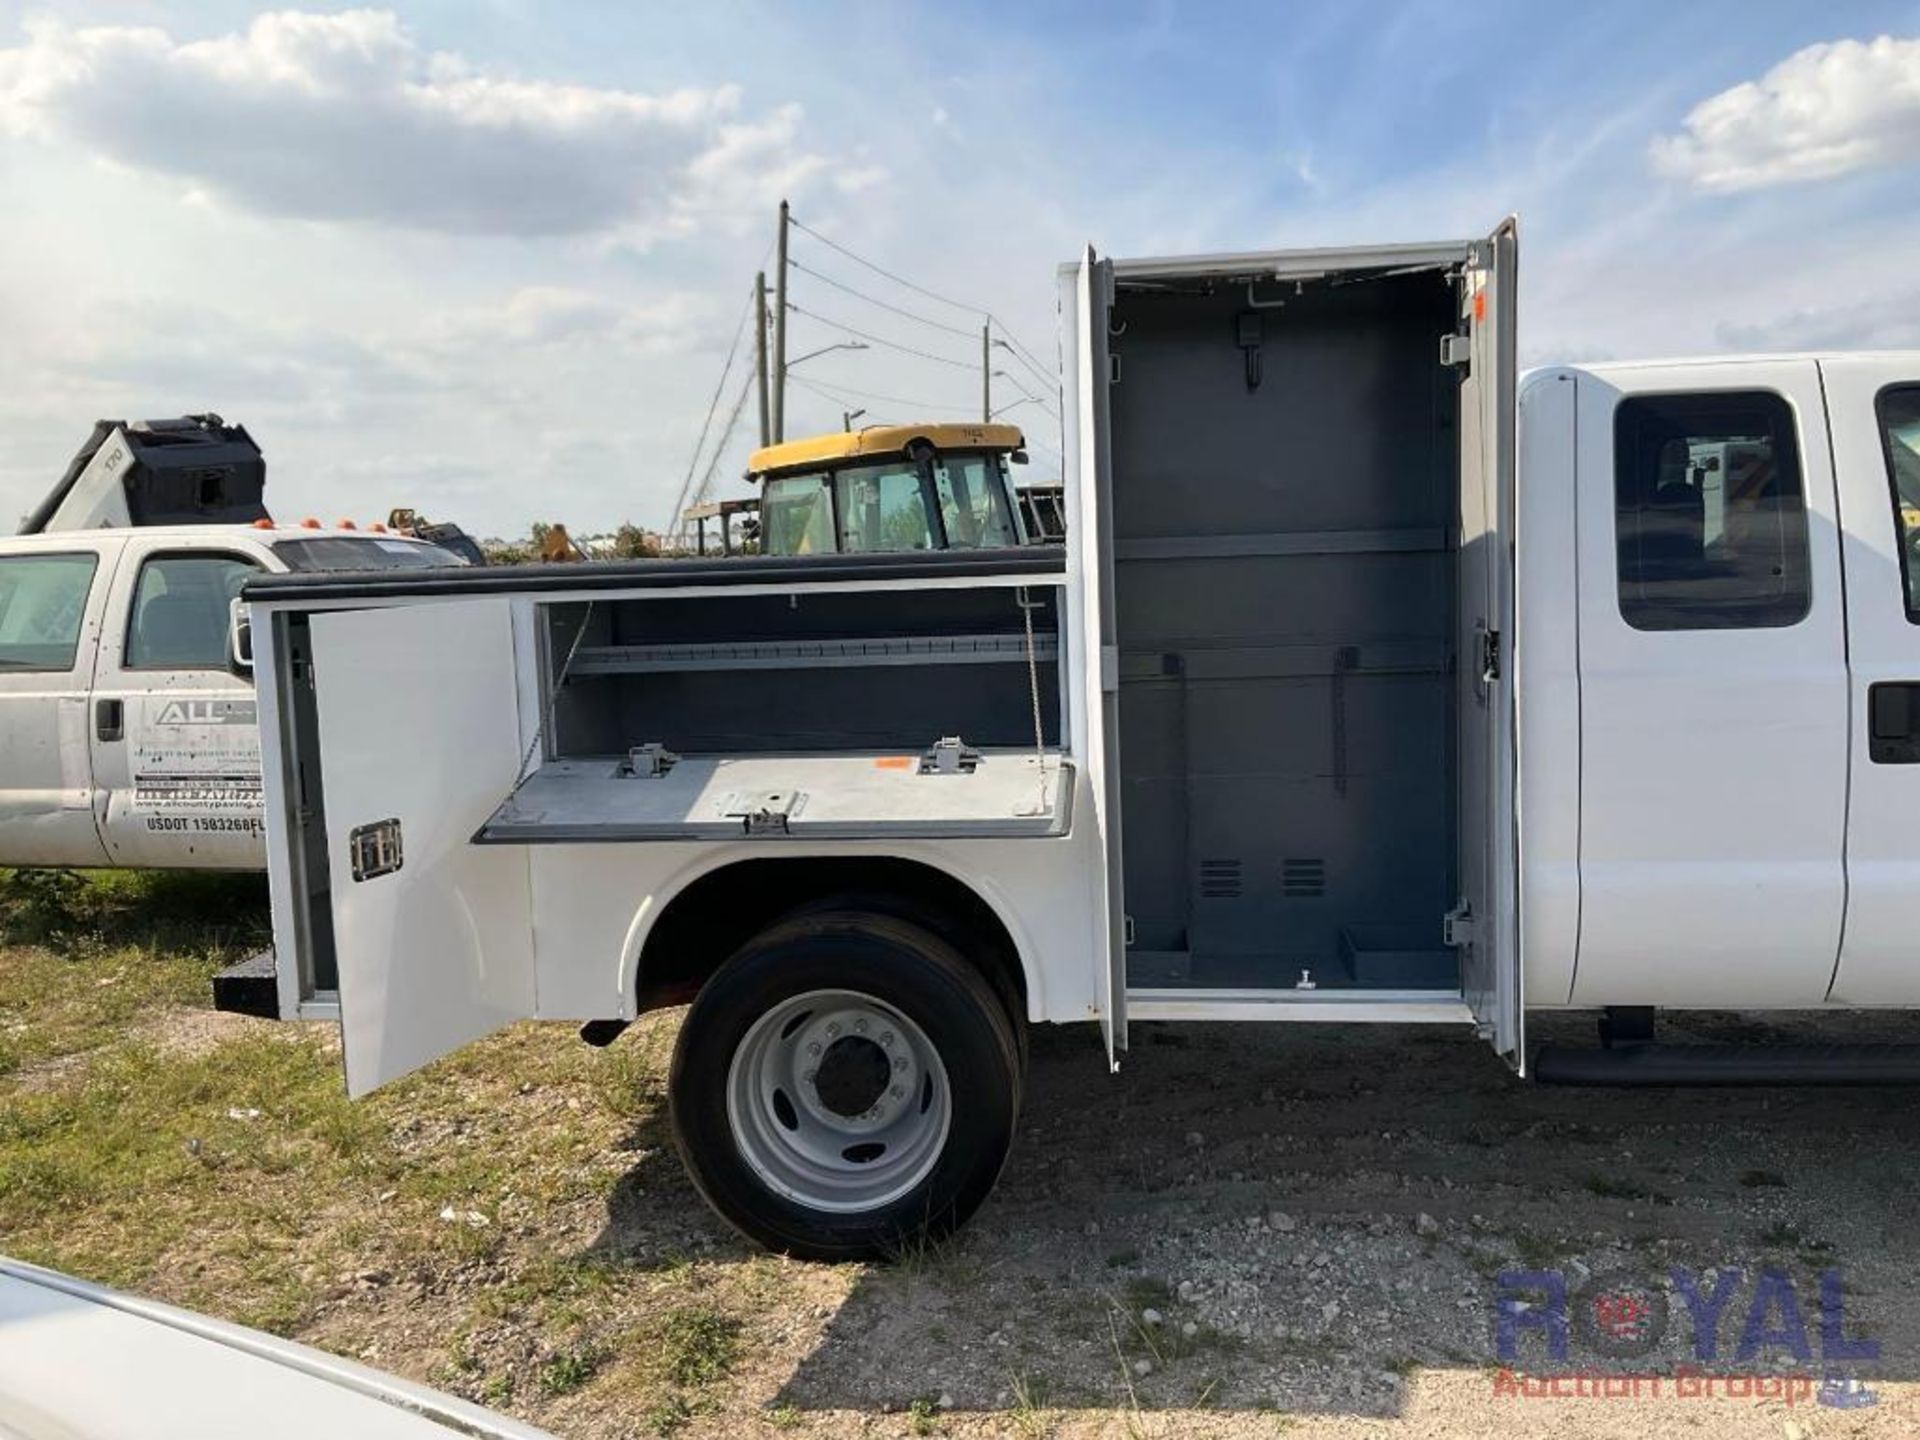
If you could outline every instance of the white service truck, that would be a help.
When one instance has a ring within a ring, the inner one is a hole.
[[[245,589],[259,669],[276,970],[261,1007],[281,1016],[337,1016],[355,1095],[523,1016],[577,1021],[599,1042],[646,1009],[689,1002],[669,1082],[675,1134],[702,1193],[748,1236],[800,1256],[864,1256],[963,1221],[994,1185],[1015,1127],[1027,1023],[1092,1022],[1117,1063],[1139,1021],[1418,1022],[1469,1027],[1517,1070],[1565,1080],[1855,1081],[1920,1075],[1912,1048],[1700,1050],[1651,1043],[1653,1007],[1821,1010],[1920,1004],[1920,590],[1895,485],[1920,442],[1920,355],[1786,356],[1515,370],[1516,228],[1477,241],[1112,262],[1089,252],[1061,274],[1069,525],[1064,548],[613,565],[542,575],[490,572],[258,576]],[[1606,1045],[1528,1055],[1527,1009],[1598,1009]]]
[[[397,535],[271,522],[261,501],[264,464],[246,431],[210,415],[155,422],[101,421],[59,484],[25,522],[25,533],[0,540],[0,866],[265,869],[259,746],[250,657],[231,647],[233,605],[245,580],[260,573],[421,568],[465,563],[440,547]]]

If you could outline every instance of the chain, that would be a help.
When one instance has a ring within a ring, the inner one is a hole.
[[[590,625],[595,602],[589,601],[566,655],[560,670],[549,691],[545,708],[534,734],[521,761],[514,785],[515,790],[528,778],[528,768],[552,724],[560,689],[564,686],[573,662]]]
[[[1045,604],[1030,598],[1028,587],[1016,587],[1016,601],[1022,613],[1034,733],[1039,791],[1040,813],[1044,814],[1048,808],[1048,796],[1045,761],[1044,729],[1038,681],[1033,612]]]

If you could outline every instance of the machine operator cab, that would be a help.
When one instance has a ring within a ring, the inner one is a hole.
[[[923,424],[873,427],[776,444],[756,451],[749,460],[748,480],[761,487],[760,526],[762,553],[777,555],[844,554],[923,550],[1004,548],[1033,542],[1009,478],[1008,464],[1026,464],[1023,434],[1017,426],[994,424]]]

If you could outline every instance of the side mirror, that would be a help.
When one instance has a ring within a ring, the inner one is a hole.
[[[1025,465],[1029,463],[1029,455],[1025,449],[1015,449],[1009,453],[1010,462],[1017,465]]]
[[[250,614],[244,601],[237,597],[230,602],[228,645],[229,666],[238,674],[250,674],[253,668],[253,653]]]

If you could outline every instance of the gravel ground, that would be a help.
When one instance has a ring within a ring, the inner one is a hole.
[[[1462,1035],[1412,1029],[1139,1025],[1120,1075],[1107,1076],[1091,1032],[1038,1030],[1022,1135],[998,1193],[957,1243],[856,1279],[769,1400],[825,1422],[824,1429],[941,1427],[958,1433],[1807,1435],[1920,1433],[1914,1370],[1920,1356],[1912,1181],[1920,1139],[1911,1090],[1594,1091],[1517,1084],[1486,1050]],[[1516,1370],[1664,1376],[1637,1396],[1528,1398],[1503,1384],[1493,1318],[1503,1270],[1552,1270],[1574,1294],[1623,1295],[1671,1308],[1665,1335],[1643,1356],[1607,1356],[1575,1334],[1565,1362],[1549,1359],[1540,1327],[1521,1326]],[[1807,1393],[1823,1370],[1819,1275],[1837,1269],[1846,1341],[1877,1341],[1879,1360],[1839,1364],[1876,1402],[1841,1408]],[[1674,1266],[1699,1276],[1738,1267],[1719,1319],[1714,1394],[1672,1378],[1697,1360],[1687,1305],[1668,1291]],[[1719,1039],[1832,1033],[1832,1023],[1692,1018],[1674,1031]],[[1535,1020],[1536,1033],[1584,1043],[1590,1019]],[[624,1247],[631,1215],[616,1204],[606,1241]],[[1868,1022],[1886,1038],[1915,1038],[1905,1018]],[[1748,1325],[1770,1342],[1739,1356]]]

